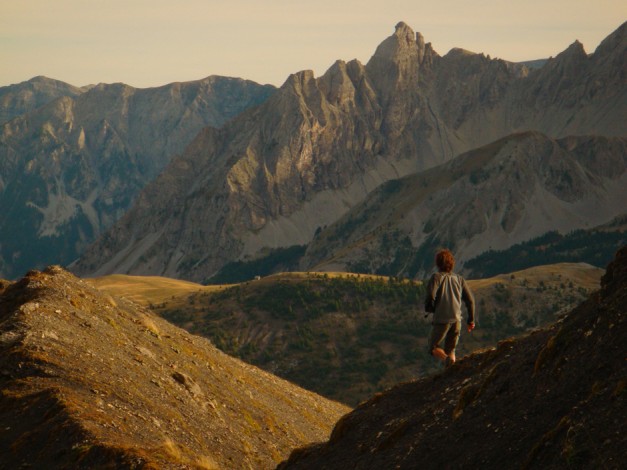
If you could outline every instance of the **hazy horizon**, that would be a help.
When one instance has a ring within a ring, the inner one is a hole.
[[[24,0],[0,6],[0,63],[11,65],[0,68],[0,86],[14,84],[42,75],[78,86],[99,83],[121,82],[140,88],[164,85],[171,82],[197,80],[212,75],[236,77],[280,86],[291,73],[310,68],[319,77],[338,59],[368,61],[379,43],[392,34],[397,23],[402,20],[417,32],[421,32],[439,54],[444,55],[454,46],[515,62],[547,58],[558,54],[578,39],[590,54],[600,42],[624,22],[627,12],[624,2],[609,0],[592,1],[576,0],[530,1],[516,5],[498,0],[425,2],[400,0],[385,3],[365,0],[303,2],[296,0],[272,0],[264,2],[249,0],[232,0],[228,3],[211,0],[187,0],[183,5],[160,0],[112,0],[96,5],[78,0]]]

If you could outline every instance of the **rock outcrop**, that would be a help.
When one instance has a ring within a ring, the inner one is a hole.
[[[602,279],[602,288],[556,324],[519,339],[503,341],[494,349],[467,357],[438,375],[400,385],[372,398],[339,421],[328,443],[295,451],[279,469],[339,469],[348,467],[356,469],[387,468],[410,469],[425,467],[472,468],[621,468],[626,440],[624,435],[625,383],[624,369],[627,302],[627,246],[619,251]]]
[[[589,58],[575,45],[537,70],[457,49],[441,57],[404,23],[399,23],[394,34],[383,42],[367,64],[338,62],[317,80],[309,70],[292,75],[273,97],[254,111],[232,121],[220,131],[206,130],[140,197],[134,209],[84,255],[75,268],[80,273],[101,274],[115,272],[162,275],[204,281],[228,261],[258,257],[265,249],[308,244],[319,228],[332,224],[381,183],[441,164],[459,154],[519,131],[536,130],[555,138],[574,134],[625,135],[624,118],[627,104],[621,58],[625,55],[624,25],[605,41]],[[596,82],[605,84],[596,94],[589,92]]]
[[[145,308],[102,292],[58,267],[51,267],[42,272],[33,271],[16,283],[0,282],[0,468],[273,468],[295,447],[326,439],[332,424],[348,409],[221,353],[208,341],[170,325]]]

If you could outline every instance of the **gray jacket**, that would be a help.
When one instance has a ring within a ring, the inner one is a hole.
[[[467,322],[469,324],[474,322],[475,312],[475,304],[473,295],[471,291],[463,277],[455,273],[437,272],[431,278],[428,284],[425,305],[425,311],[434,313],[433,323],[448,323],[461,322],[461,305],[463,301],[466,306],[468,315]]]

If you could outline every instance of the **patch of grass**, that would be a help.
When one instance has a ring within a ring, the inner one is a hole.
[[[176,443],[167,437],[162,444],[160,450],[167,455],[167,460],[171,460],[175,462],[182,462],[182,454],[180,449]],[[155,455],[159,455],[159,451],[157,451]]]
[[[202,455],[196,459],[193,463],[195,467],[204,470],[220,470],[220,465],[210,456],[206,455]]]
[[[262,429],[261,425],[257,422],[247,410],[242,410],[242,413],[245,420],[252,429],[252,430],[256,432],[260,432]]]
[[[140,324],[148,331],[153,335],[157,337],[161,336],[160,335],[160,331],[159,329],[152,319],[145,315],[140,316]]]

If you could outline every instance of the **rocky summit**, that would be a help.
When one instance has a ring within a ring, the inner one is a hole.
[[[624,451],[627,441],[624,431],[627,383],[624,372],[627,301],[627,246],[619,251],[603,277],[601,289],[555,324],[518,339],[503,341],[495,348],[468,356],[437,375],[397,386],[372,398],[339,421],[327,443],[296,450],[280,469],[399,468],[599,468],[618,469],[624,467]]]
[[[276,88],[238,79],[212,76],[198,81],[170,84],[159,88],[138,89],[122,84],[99,84],[86,90],[41,77],[15,86],[0,88],[0,111],[7,113],[23,113],[0,126],[0,210],[4,215],[0,222],[0,275],[9,278],[21,277],[28,269],[42,268],[48,264],[69,264],[104,230],[108,228],[129,208],[138,192],[157,175],[174,155],[180,153],[202,127],[219,126],[234,116],[266,99]]]
[[[0,126],[14,118],[34,110],[60,97],[76,97],[82,94],[86,90],[63,82],[42,76],[38,76],[24,82],[4,87],[0,87]]]
[[[58,267],[51,267],[42,272],[33,271],[16,283],[0,281],[0,468],[224,468],[253,469],[274,468],[293,448],[328,438],[331,427],[348,409],[221,353],[208,341],[180,330],[138,305],[103,293]]]
[[[382,183],[437,166],[458,155],[521,132],[539,132],[554,140],[577,134],[625,138],[624,118],[627,104],[623,69],[627,28],[624,24],[588,56],[577,42],[537,70],[457,48],[441,56],[405,23],[397,24],[394,34],[382,42],[368,63],[338,61],[317,79],[310,70],[291,75],[280,89],[260,107],[233,120],[219,130],[204,129],[186,151],[143,191],[133,209],[91,248],[74,267],[78,273],[99,275],[108,273],[155,274],[204,281],[231,260],[257,259],[270,249],[309,244],[318,230],[334,223]],[[500,188],[496,198],[507,198],[507,188]]]

